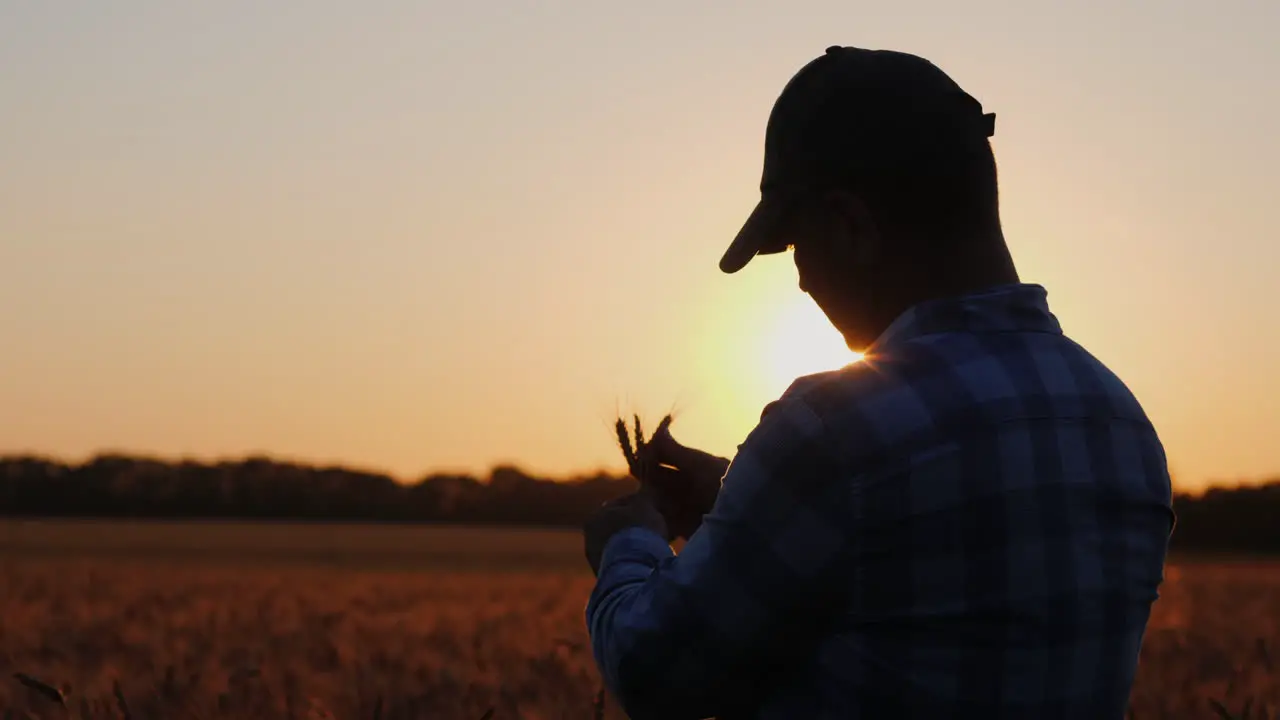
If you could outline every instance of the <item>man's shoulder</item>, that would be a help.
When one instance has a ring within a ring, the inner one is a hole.
[[[907,436],[930,431],[933,422],[929,383],[924,380],[930,373],[926,359],[914,353],[897,353],[891,358],[867,358],[839,369],[798,377],[779,398],[767,405],[762,412],[759,429],[771,436],[776,433],[769,429],[803,424],[812,429],[811,435],[820,432],[824,441],[839,448],[840,455],[884,452]]]
[[[905,393],[917,394],[933,392],[936,388],[930,379],[971,358],[977,353],[957,354],[945,344],[934,342],[924,343],[914,341],[897,346],[892,353],[869,356],[838,369],[798,377],[780,397],[765,410],[784,403],[802,403],[821,416],[862,404],[876,404],[886,397],[900,396]]]
[[[1104,415],[1145,421],[1145,414],[1128,387],[1102,362],[1063,335],[1024,333],[988,334],[950,333],[924,337],[896,345],[893,349],[839,369],[798,378],[780,398],[766,407],[762,419],[782,406],[799,406],[819,419],[834,441],[861,448],[862,452],[885,452],[902,445],[927,444],[938,436],[1033,415],[1065,418]]]

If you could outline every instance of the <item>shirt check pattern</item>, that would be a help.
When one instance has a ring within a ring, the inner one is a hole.
[[[628,528],[610,539],[585,613],[596,661],[610,690],[634,720],[721,717],[788,718],[1123,718],[1152,601],[1156,599],[1173,522],[1170,480],[1161,441],[1134,396],[1104,365],[1064,335],[1038,285],[1012,285],[958,299],[921,304],[904,314],[879,338],[859,364],[798,380],[764,415],[731,462],[715,505],[678,556],[660,536],[643,528]]]

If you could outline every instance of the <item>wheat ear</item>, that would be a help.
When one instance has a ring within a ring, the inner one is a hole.
[[[628,464],[628,468],[633,471],[636,469],[636,456],[631,443],[626,424],[620,417],[616,422],[615,429],[620,447]]]

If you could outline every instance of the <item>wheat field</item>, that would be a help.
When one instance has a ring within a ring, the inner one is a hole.
[[[597,709],[599,682],[587,645],[582,613],[591,585],[576,533],[561,531],[307,525],[0,522],[0,704],[4,717],[141,718],[560,718],[623,717],[607,700]],[[1185,562],[1171,564],[1142,654],[1131,714],[1138,718],[1276,718],[1280,712],[1280,674],[1273,669],[1272,649],[1280,646],[1280,564]]]

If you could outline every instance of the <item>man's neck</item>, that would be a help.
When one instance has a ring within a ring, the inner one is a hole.
[[[1001,232],[997,229],[972,238],[959,238],[956,246],[963,249],[937,257],[936,261],[924,266],[909,306],[928,301],[964,296],[1000,286],[1019,283],[1020,278]]]
[[[887,314],[880,319],[885,328],[908,310],[922,303],[962,297],[1021,282],[1011,257],[1001,237],[980,242],[970,242],[963,246],[971,248],[987,248],[982,251],[974,250],[964,253],[955,253],[926,265],[905,258],[901,266],[906,270],[906,275],[893,285],[897,291],[895,301],[883,307]]]

